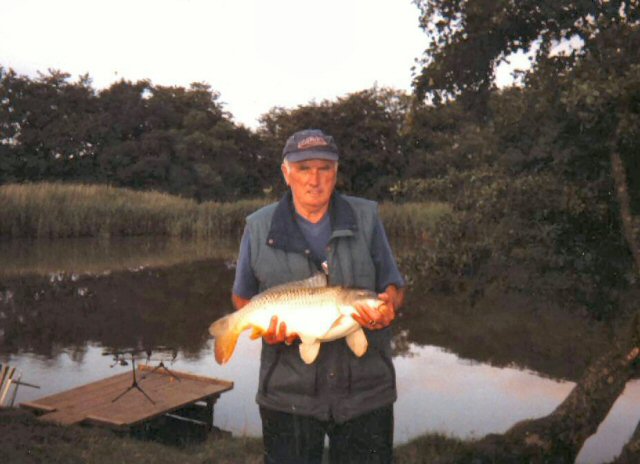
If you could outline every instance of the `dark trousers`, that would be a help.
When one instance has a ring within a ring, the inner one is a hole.
[[[310,417],[295,415],[271,410],[261,407],[260,412],[262,420],[265,464],[321,464],[326,434],[329,438],[329,463],[334,464],[346,463],[387,464],[392,462],[393,440],[393,405],[364,414],[344,423],[338,424],[331,420],[323,421]]]

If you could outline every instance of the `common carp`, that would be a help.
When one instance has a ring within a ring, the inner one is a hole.
[[[310,364],[317,358],[321,343],[346,337],[346,343],[357,357],[362,356],[367,350],[368,342],[362,327],[351,316],[357,313],[354,305],[365,305],[379,309],[384,303],[373,291],[335,286],[327,286],[327,280],[324,274],[319,273],[308,279],[289,283],[271,288],[253,297],[247,305],[231,314],[216,320],[209,328],[209,332],[214,338],[214,350],[216,362],[223,365],[231,358],[240,334],[247,329],[252,328],[252,339],[259,338],[267,331],[273,316],[277,316],[279,322],[286,322],[287,335],[294,333],[300,337],[299,352],[304,362]]]

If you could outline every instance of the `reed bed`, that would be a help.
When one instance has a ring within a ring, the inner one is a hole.
[[[210,238],[232,233],[242,229],[246,215],[263,205],[266,201],[256,200],[245,200],[227,204],[212,202],[198,203],[193,200],[158,192],[142,191],[99,185],[48,183],[31,184],[11,184],[0,186],[0,237],[15,238],[111,237],[118,236],[156,235],[182,237]]]
[[[379,209],[381,218],[388,236],[395,239],[412,239],[417,238],[426,240],[434,229],[437,223],[444,217],[453,211],[449,204],[441,202],[411,202],[409,203],[382,203]]]
[[[169,194],[150,191],[139,191],[102,185],[67,184],[57,183],[35,183],[31,184],[9,184],[0,186],[0,238],[56,238],[77,237],[160,236],[208,239],[219,237],[240,236],[246,216],[267,203],[267,199],[242,200],[231,203],[205,202],[201,203]],[[400,204],[386,203],[380,205],[380,214],[390,237],[423,237],[450,208],[445,203],[412,203]]]

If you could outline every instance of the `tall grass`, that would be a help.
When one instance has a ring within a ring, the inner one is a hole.
[[[0,186],[0,237],[60,238],[65,237],[101,237],[147,235],[156,235],[209,238],[242,230],[245,216],[265,203],[260,200],[242,201],[226,204],[211,202],[200,203],[164,193],[135,191],[130,189],[96,185],[39,183],[35,184],[12,184]]]
[[[446,215],[451,213],[452,209],[447,203],[439,202],[411,202],[402,204],[390,203],[382,203],[379,209],[381,218],[388,236],[397,239],[410,239],[419,238],[425,240],[429,238],[430,233],[435,227],[438,221]]]
[[[0,186],[0,237],[11,238],[115,237],[122,236],[158,235],[176,237],[190,237],[206,239],[240,234],[247,215],[267,203],[267,200],[243,200],[230,203],[206,202],[202,203],[164,193],[138,191],[101,185],[63,184],[58,183],[36,183],[32,184],[11,184]],[[385,203],[380,206],[380,213],[389,237],[423,237],[450,208],[445,203],[413,203],[399,204]]]

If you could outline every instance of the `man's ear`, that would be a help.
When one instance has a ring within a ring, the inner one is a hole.
[[[287,167],[286,163],[282,163],[281,167],[281,171],[283,175],[284,180],[286,185],[289,186],[288,176],[289,172],[288,165]]]

